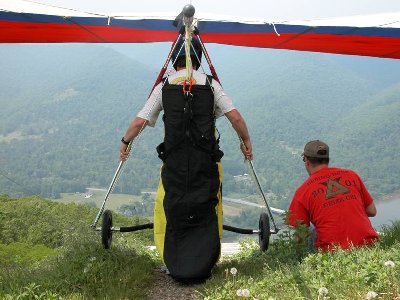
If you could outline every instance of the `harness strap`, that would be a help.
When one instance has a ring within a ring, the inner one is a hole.
[[[157,150],[159,158],[165,161],[169,154],[177,148],[181,144],[186,140],[189,140],[191,144],[201,151],[210,154],[216,162],[223,156],[223,152],[219,148],[220,134],[218,130],[215,125],[215,115],[213,121],[213,128],[215,128],[218,135],[213,146],[211,151],[202,146],[201,141],[196,141],[193,137],[192,130],[197,130],[201,134],[202,138],[205,138],[197,123],[192,122],[193,118],[193,114],[192,107],[194,95],[191,93],[193,85],[193,78],[189,81],[183,81],[182,88],[183,94],[185,101],[183,120],[183,131],[184,135],[172,146],[165,150],[165,144],[163,143],[157,146]],[[213,75],[207,75],[206,81],[204,85],[212,88],[211,83],[213,79]],[[172,85],[168,82],[167,78],[163,78],[164,86]],[[165,118],[165,114],[163,117]]]

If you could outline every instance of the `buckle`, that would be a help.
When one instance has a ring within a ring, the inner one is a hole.
[[[191,80],[184,80],[182,85],[183,89],[183,92],[187,94],[191,93],[193,83],[193,79],[189,79]]]

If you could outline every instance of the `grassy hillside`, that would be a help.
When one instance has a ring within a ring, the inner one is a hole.
[[[274,241],[267,252],[260,253],[257,246],[252,242],[242,244],[243,251],[232,259],[221,263],[213,276],[199,291],[202,299],[241,299],[246,297],[237,295],[249,295],[247,299],[280,299],[284,300],[299,299],[346,299],[350,300],[359,299],[400,299],[400,224],[398,223],[391,228],[386,229],[386,236],[381,237],[381,241],[376,247],[368,248],[354,249],[350,251],[337,250],[333,252],[312,254],[297,255],[292,241],[288,240],[283,236],[278,240]]]
[[[155,279],[153,269],[160,264],[158,258],[143,246],[150,244],[151,233],[141,232],[114,235],[112,248],[106,251],[101,247],[99,234],[90,229],[88,225],[97,210],[84,205],[63,204],[38,198],[22,198],[16,199],[1,195],[0,203],[0,299],[146,299],[149,290]],[[370,248],[324,253],[310,254],[303,248],[295,248],[290,232],[284,233],[272,241],[267,252],[261,253],[254,242],[244,242],[240,253],[217,264],[211,279],[197,287],[198,299],[242,299],[236,293],[250,293],[250,299],[339,299],[344,300],[365,299],[368,292],[374,292],[378,295],[376,299],[396,300],[400,293],[400,222],[386,228],[377,245]],[[131,219],[113,213],[115,225],[128,225],[145,220]],[[324,287],[329,292],[324,296],[318,294],[318,290]],[[170,287],[179,289],[179,285]]]
[[[146,292],[143,287],[150,284],[152,273],[156,260],[145,250],[144,246],[149,245],[151,233],[146,231],[123,235],[114,235],[113,246],[109,251],[102,248],[100,234],[90,229],[89,225],[93,220],[97,210],[84,205],[68,204],[61,204],[37,198],[27,198],[13,199],[3,195],[0,199],[0,298],[5,299],[127,299],[143,299]],[[137,224],[145,220],[131,219],[115,214],[114,221],[117,226]]]

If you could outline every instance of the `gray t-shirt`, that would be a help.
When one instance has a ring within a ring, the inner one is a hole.
[[[143,108],[137,115],[139,117],[144,119],[148,121],[148,126],[154,127],[160,112],[163,110],[162,103],[162,83],[159,83],[154,89]],[[216,118],[217,118],[235,109],[231,100],[226,94],[219,83],[215,80],[212,80],[211,85],[214,91],[215,114]],[[168,75],[168,82],[171,84],[181,84],[186,78],[186,70],[182,70],[176,71],[172,70]],[[193,80],[193,84],[202,85],[206,84],[207,77],[205,74],[195,70],[193,70],[192,78]]]

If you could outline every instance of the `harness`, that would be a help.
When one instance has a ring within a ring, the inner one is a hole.
[[[191,80],[188,82],[184,81],[183,85],[171,85],[166,79],[162,91],[162,95],[164,111],[163,119],[165,128],[165,133],[164,142],[157,147],[158,156],[165,162],[171,153],[184,145],[189,145],[197,150],[204,152],[210,155],[215,162],[219,161],[224,154],[219,148],[220,135],[215,125],[214,104],[214,95],[210,84],[212,77],[209,74],[205,85],[193,85]]]

